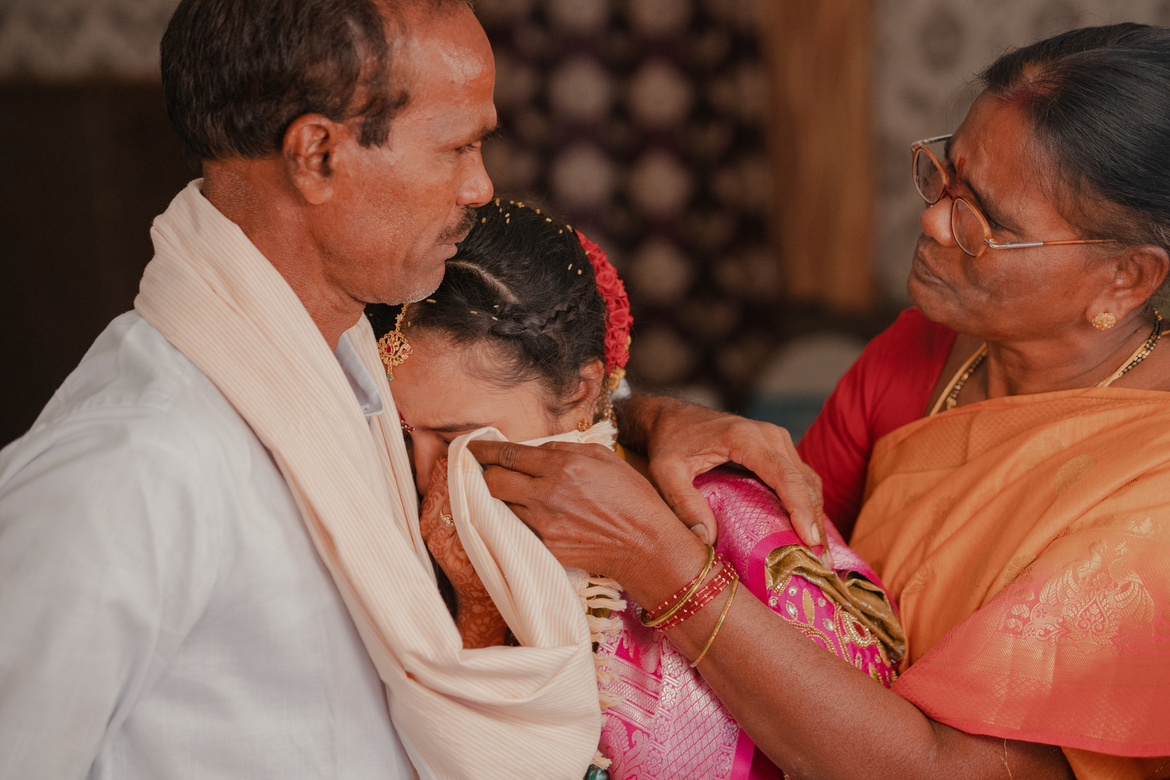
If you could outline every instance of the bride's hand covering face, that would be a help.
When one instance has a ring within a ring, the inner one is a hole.
[[[447,491],[447,461],[444,456],[436,460],[431,475],[431,489],[426,492],[419,514],[420,531],[430,552],[449,580],[456,595],[456,623],[466,648],[488,647],[505,643],[507,626],[474,568],[459,538],[453,522]]]

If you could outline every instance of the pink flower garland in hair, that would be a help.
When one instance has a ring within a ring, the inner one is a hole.
[[[624,369],[629,359],[630,333],[632,322],[628,297],[623,283],[602,249],[579,231],[574,231],[593,266],[598,290],[605,302],[607,322],[605,338],[605,371],[610,378],[611,390],[615,389],[625,373]]]

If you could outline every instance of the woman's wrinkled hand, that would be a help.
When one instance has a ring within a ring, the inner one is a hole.
[[[644,436],[650,474],[660,492],[682,521],[692,527],[703,541],[713,543],[717,533],[715,517],[701,494],[693,485],[695,477],[725,463],[739,464],[755,474],[774,490],[789,513],[794,530],[807,546],[816,546],[825,541],[822,485],[819,476],[801,460],[787,431],[781,427],[712,410],[668,398],[640,397],[626,402]],[[826,544],[821,562],[832,568],[832,557]]]
[[[480,440],[468,443],[470,451],[485,468],[484,478],[492,495],[508,504],[515,514],[531,528],[561,563],[617,579],[634,596],[657,591],[655,577],[676,565],[687,569],[686,554],[702,559],[702,546],[678,519],[646,479],[606,447],[555,441],[536,447],[504,442]]]
[[[503,644],[507,626],[474,568],[458,536],[452,517],[448,494],[448,460],[443,456],[436,463],[432,472],[429,489],[420,509],[420,531],[429,551],[450,581],[456,594],[456,624],[466,648],[478,648]]]

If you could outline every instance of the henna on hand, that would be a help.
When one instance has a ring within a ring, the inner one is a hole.
[[[420,509],[420,531],[430,553],[449,579],[456,594],[457,607],[455,621],[466,649],[503,645],[507,626],[475,570],[458,536],[452,517],[448,494],[448,460],[444,457],[437,461],[431,476],[430,487]]]

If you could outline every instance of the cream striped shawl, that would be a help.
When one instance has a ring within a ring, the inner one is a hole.
[[[371,328],[364,317],[346,334],[377,382],[387,409],[367,422],[335,356],[291,288],[239,229],[202,197],[197,179],[153,222],[154,258],[146,268],[135,307],[214,382],[275,458],[295,498],[312,539],[332,575],[387,690],[390,713],[417,772],[424,778],[461,778],[506,774],[523,778],[581,778],[597,746],[601,719],[588,629],[577,596],[564,571],[515,516],[488,495],[482,479],[463,479],[465,501],[487,507],[460,508],[455,515],[463,526],[472,515],[488,519],[477,525],[475,564],[524,647],[465,650],[440,596],[418,527],[416,493],[393,401],[384,377]]]

